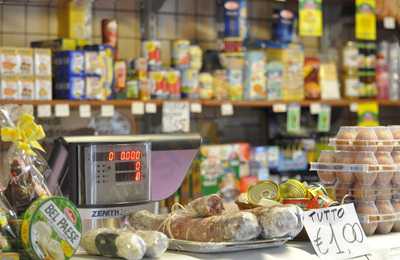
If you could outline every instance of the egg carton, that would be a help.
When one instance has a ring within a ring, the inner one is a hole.
[[[398,165],[394,165],[366,164],[355,164],[333,163],[327,163],[311,162],[310,165],[310,170],[313,171],[325,171],[336,172],[338,171],[352,173],[356,172],[358,173],[381,172],[385,171],[386,172],[396,172],[400,170],[400,168]]]
[[[336,138],[329,138],[329,146],[335,147],[336,150],[349,151],[387,151],[389,152],[396,148],[400,147],[400,140],[394,140],[396,139],[388,140],[352,140]]]
[[[363,188],[364,187],[350,188],[343,187],[339,186],[331,189],[335,191],[336,200],[342,200],[344,199],[352,201],[372,201],[385,200],[389,200],[396,196],[399,191],[390,187],[386,188],[371,187],[367,187]]]
[[[360,223],[364,224],[375,223],[391,222],[396,221],[400,221],[400,213],[384,214],[370,214],[372,215],[367,214],[363,214],[357,213],[360,221]]]

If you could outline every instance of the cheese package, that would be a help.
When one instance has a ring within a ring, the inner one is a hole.
[[[3,47],[4,48],[0,48],[0,73],[3,75],[15,75],[20,73],[20,60],[15,48],[11,48]]]
[[[244,74],[244,81],[245,95],[246,99],[254,100],[261,99],[266,99],[267,95],[266,89],[265,66],[266,68],[265,57],[265,52],[261,51],[249,51],[245,53],[245,62],[246,64]]]
[[[36,76],[40,76],[51,77],[52,75],[52,67],[51,50],[49,49],[34,49],[34,71]]]
[[[20,97],[20,90],[18,77],[14,76],[3,76],[1,79],[1,83],[0,85],[1,89],[1,93],[0,98],[3,99],[9,99],[7,100],[13,99],[13,100],[21,98]]]
[[[33,77],[31,76],[27,76],[23,77],[20,77],[19,80],[19,87],[20,93],[19,95],[21,100],[30,100],[34,99],[35,82]]]
[[[35,80],[35,99],[38,100],[51,100],[52,98],[52,82],[51,77],[36,77]]]
[[[93,99],[104,100],[105,98],[105,91],[102,84],[101,79],[101,77],[97,76],[86,76],[85,80],[86,94],[87,95],[85,95],[87,99]]]
[[[34,71],[33,68],[34,64],[33,63],[33,49],[29,48],[19,48],[17,49],[16,50],[17,54],[19,57],[20,61],[19,65],[20,65],[19,71],[21,75],[30,76],[32,76]]]
[[[43,259],[55,259],[66,260],[71,258],[80,245],[82,226],[80,215],[74,204],[64,197],[46,197],[35,200],[24,214],[21,229],[21,235],[22,245],[31,258],[36,260]]]
[[[85,96],[85,77],[83,76],[70,76],[70,77],[64,80],[59,80],[55,82],[54,91],[54,97],[58,99],[62,99],[77,100],[83,99]]]

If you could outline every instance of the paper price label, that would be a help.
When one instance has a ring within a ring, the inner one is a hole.
[[[114,114],[114,106],[112,105],[102,105],[101,108],[101,116],[104,117],[112,117]]]
[[[188,102],[166,102],[163,104],[162,115],[162,120],[163,132],[169,133],[172,132],[190,132],[190,107]]]
[[[221,105],[221,115],[224,116],[232,116],[234,113],[234,109],[232,104],[230,103],[225,103]]]
[[[146,103],[145,108],[145,112],[149,114],[155,114],[157,112],[157,108],[156,104],[152,103]]]
[[[346,259],[366,255],[369,253],[367,242],[367,238],[361,226],[353,204],[347,204],[340,206],[308,211],[304,212],[304,226],[316,253],[322,259]]]
[[[384,17],[383,24],[385,29],[395,29],[396,27],[396,21],[394,17]]]
[[[356,103],[351,103],[350,106],[350,111],[353,112],[357,112],[358,110],[358,104]]]
[[[300,132],[301,124],[301,109],[300,105],[296,104],[290,104],[287,113],[287,132],[290,133],[296,133]]]
[[[144,104],[143,102],[133,102],[131,105],[131,113],[134,115],[143,115],[145,111]]]
[[[91,106],[89,105],[80,105],[79,108],[79,113],[81,118],[87,118],[91,117]]]
[[[318,103],[311,103],[310,106],[310,113],[314,115],[316,115],[320,113],[321,109],[321,105]]]
[[[194,113],[202,113],[202,105],[199,103],[191,103],[190,108],[191,112]]]
[[[34,109],[33,105],[22,105],[22,111],[24,111],[26,113],[33,115],[34,113]]]
[[[37,116],[40,118],[46,118],[51,117],[52,114],[51,105],[38,105],[37,108]]]
[[[70,115],[70,106],[67,104],[59,104],[55,105],[55,116],[58,117],[69,117]]]
[[[283,113],[287,111],[287,105],[285,104],[273,104],[273,105],[272,109],[274,113]]]

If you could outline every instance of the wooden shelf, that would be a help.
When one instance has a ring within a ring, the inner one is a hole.
[[[296,103],[304,107],[307,107],[314,103],[325,104],[335,107],[344,107],[349,106],[354,103],[377,102],[381,106],[400,107],[400,101],[376,100],[346,100],[314,100],[292,101],[237,101],[205,100],[175,100],[181,102],[187,101],[193,103],[199,103],[207,107],[215,107],[225,103],[229,103],[236,107],[257,108],[269,108],[276,104],[287,104]],[[90,105],[94,107],[104,105],[113,105],[116,107],[130,107],[135,100],[108,100],[104,101],[96,100],[80,100],[78,101],[72,100],[5,100],[0,100],[0,105],[12,104],[25,105],[48,105],[67,104],[74,108],[84,104]],[[159,106],[163,104],[164,100],[151,100],[142,102],[147,103],[153,103]]]

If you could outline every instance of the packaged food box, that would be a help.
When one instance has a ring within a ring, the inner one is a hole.
[[[185,69],[189,68],[190,62],[190,51],[189,53],[190,47],[190,41],[186,40],[177,40],[173,42],[173,55],[172,53],[173,59],[173,63],[175,67],[176,68],[181,69]]]
[[[243,70],[239,69],[231,69],[227,70],[227,76],[229,84],[229,94],[230,100],[242,100],[243,98],[244,91],[243,84]]]
[[[101,66],[101,62],[99,54],[99,52],[95,51],[85,51],[85,72],[86,74],[90,74],[101,75],[102,71]]]
[[[229,83],[227,79],[227,74],[226,70],[215,70],[213,73],[213,87],[214,97],[218,100],[228,100],[229,98]]]
[[[92,9],[93,1],[77,1],[63,0],[58,2],[57,12],[58,22],[58,33],[60,37],[70,38],[75,39],[83,39],[90,40],[92,37]]]
[[[67,78],[71,75],[82,75],[85,71],[85,58],[84,51],[59,51],[54,53],[54,58],[53,63],[55,68],[55,72],[56,78],[63,79]]]
[[[34,70],[35,76],[39,76],[50,77],[52,76],[52,61],[51,50],[49,49],[34,49]]]
[[[320,65],[320,61],[318,57],[306,57],[304,61],[304,79],[305,97],[308,99],[320,99],[321,95],[321,89],[319,77]]]
[[[179,99],[181,95],[181,76],[179,71],[177,70],[169,70],[165,72],[166,83],[169,94],[169,97],[173,99]]]
[[[244,78],[245,98],[247,99],[254,100],[267,99],[266,81],[265,72],[266,67],[265,58],[265,53],[262,51],[249,51],[245,53],[245,64],[246,64],[244,72]]]
[[[392,133],[396,131],[394,128],[379,126],[381,127],[362,127],[342,126],[339,131],[335,138],[329,140],[330,145],[335,147],[339,150],[356,151],[392,151],[395,145],[396,145],[396,141]]]
[[[51,100],[52,98],[52,81],[51,77],[35,77],[35,99],[38,100]]]
[[[199,71],[194,69],[185,69],[181,71],[182,79],[181,93],[183,98],[198,99],[199,97]]]
[[[34,48],[48,48],[52,50],[53,51],[71,51],[75,50],[79,47],[82,47],[88,43],[87,41],[75,39],[67,38],[60,38],[58,39],[51,40],[39,41],[31,42],[31,47]]]
[[[19,65],[20,65],[19,71],[21,75],[28,76],[32,76],[34,71],[33,53],[33,49],[29,48],[17,48],[16,50],[17,54],[19,57],[20,61]]]
[[[18,77],[14,76],[2,76],[1,79],[1,85],[0,83],[1,93],[0,98],[2,99],[11,100],[20,99],[20,86],[19,82]]]
[[[0,47],[0,73],[3,75],[16,75],[20,73],[20,59],[15,48],[2,47],[1,49]]]
[[[167,87],[165,75],[165,71],[151,71],[149,74],[149,80],[151,92],[151,96],[154,98],[163,99],[165,99],[169,97],[169,91]]]
[[[85,77],[83,76],[70,76],[70,77],[64,80],[59,80],[55,82],[54,91],[54,97],[58,99],[78,100],[83,99],[84,99],[86,93],[85,92]]]
[[[22,77],[19,77],[20,89],[20,99],[25,100],[33,100],[35,96],[35,84],[34,77],[30,76],[26,76]]]
[[[248,33],[247,14],[248,16],[247,1],[245,0],[236,0],[232,1],[224,1],[224,10],[223,8],[224,16],[224,37],[234,37],[243,40],[247,37]]]
[[[105,99],[104,90],[103,86],[101,82],[101,77],[95,75],[85,76],[85,84],[86,92],[85,97],[88,99],[92,99],[103,100]]]
[[[268,62],[266,66],[266,81],[268,97],[268,100],[282,100],[283,98],[282,88],[283,86],[283,76],[284,70],[282,62],[274,61],[272,62]]]

